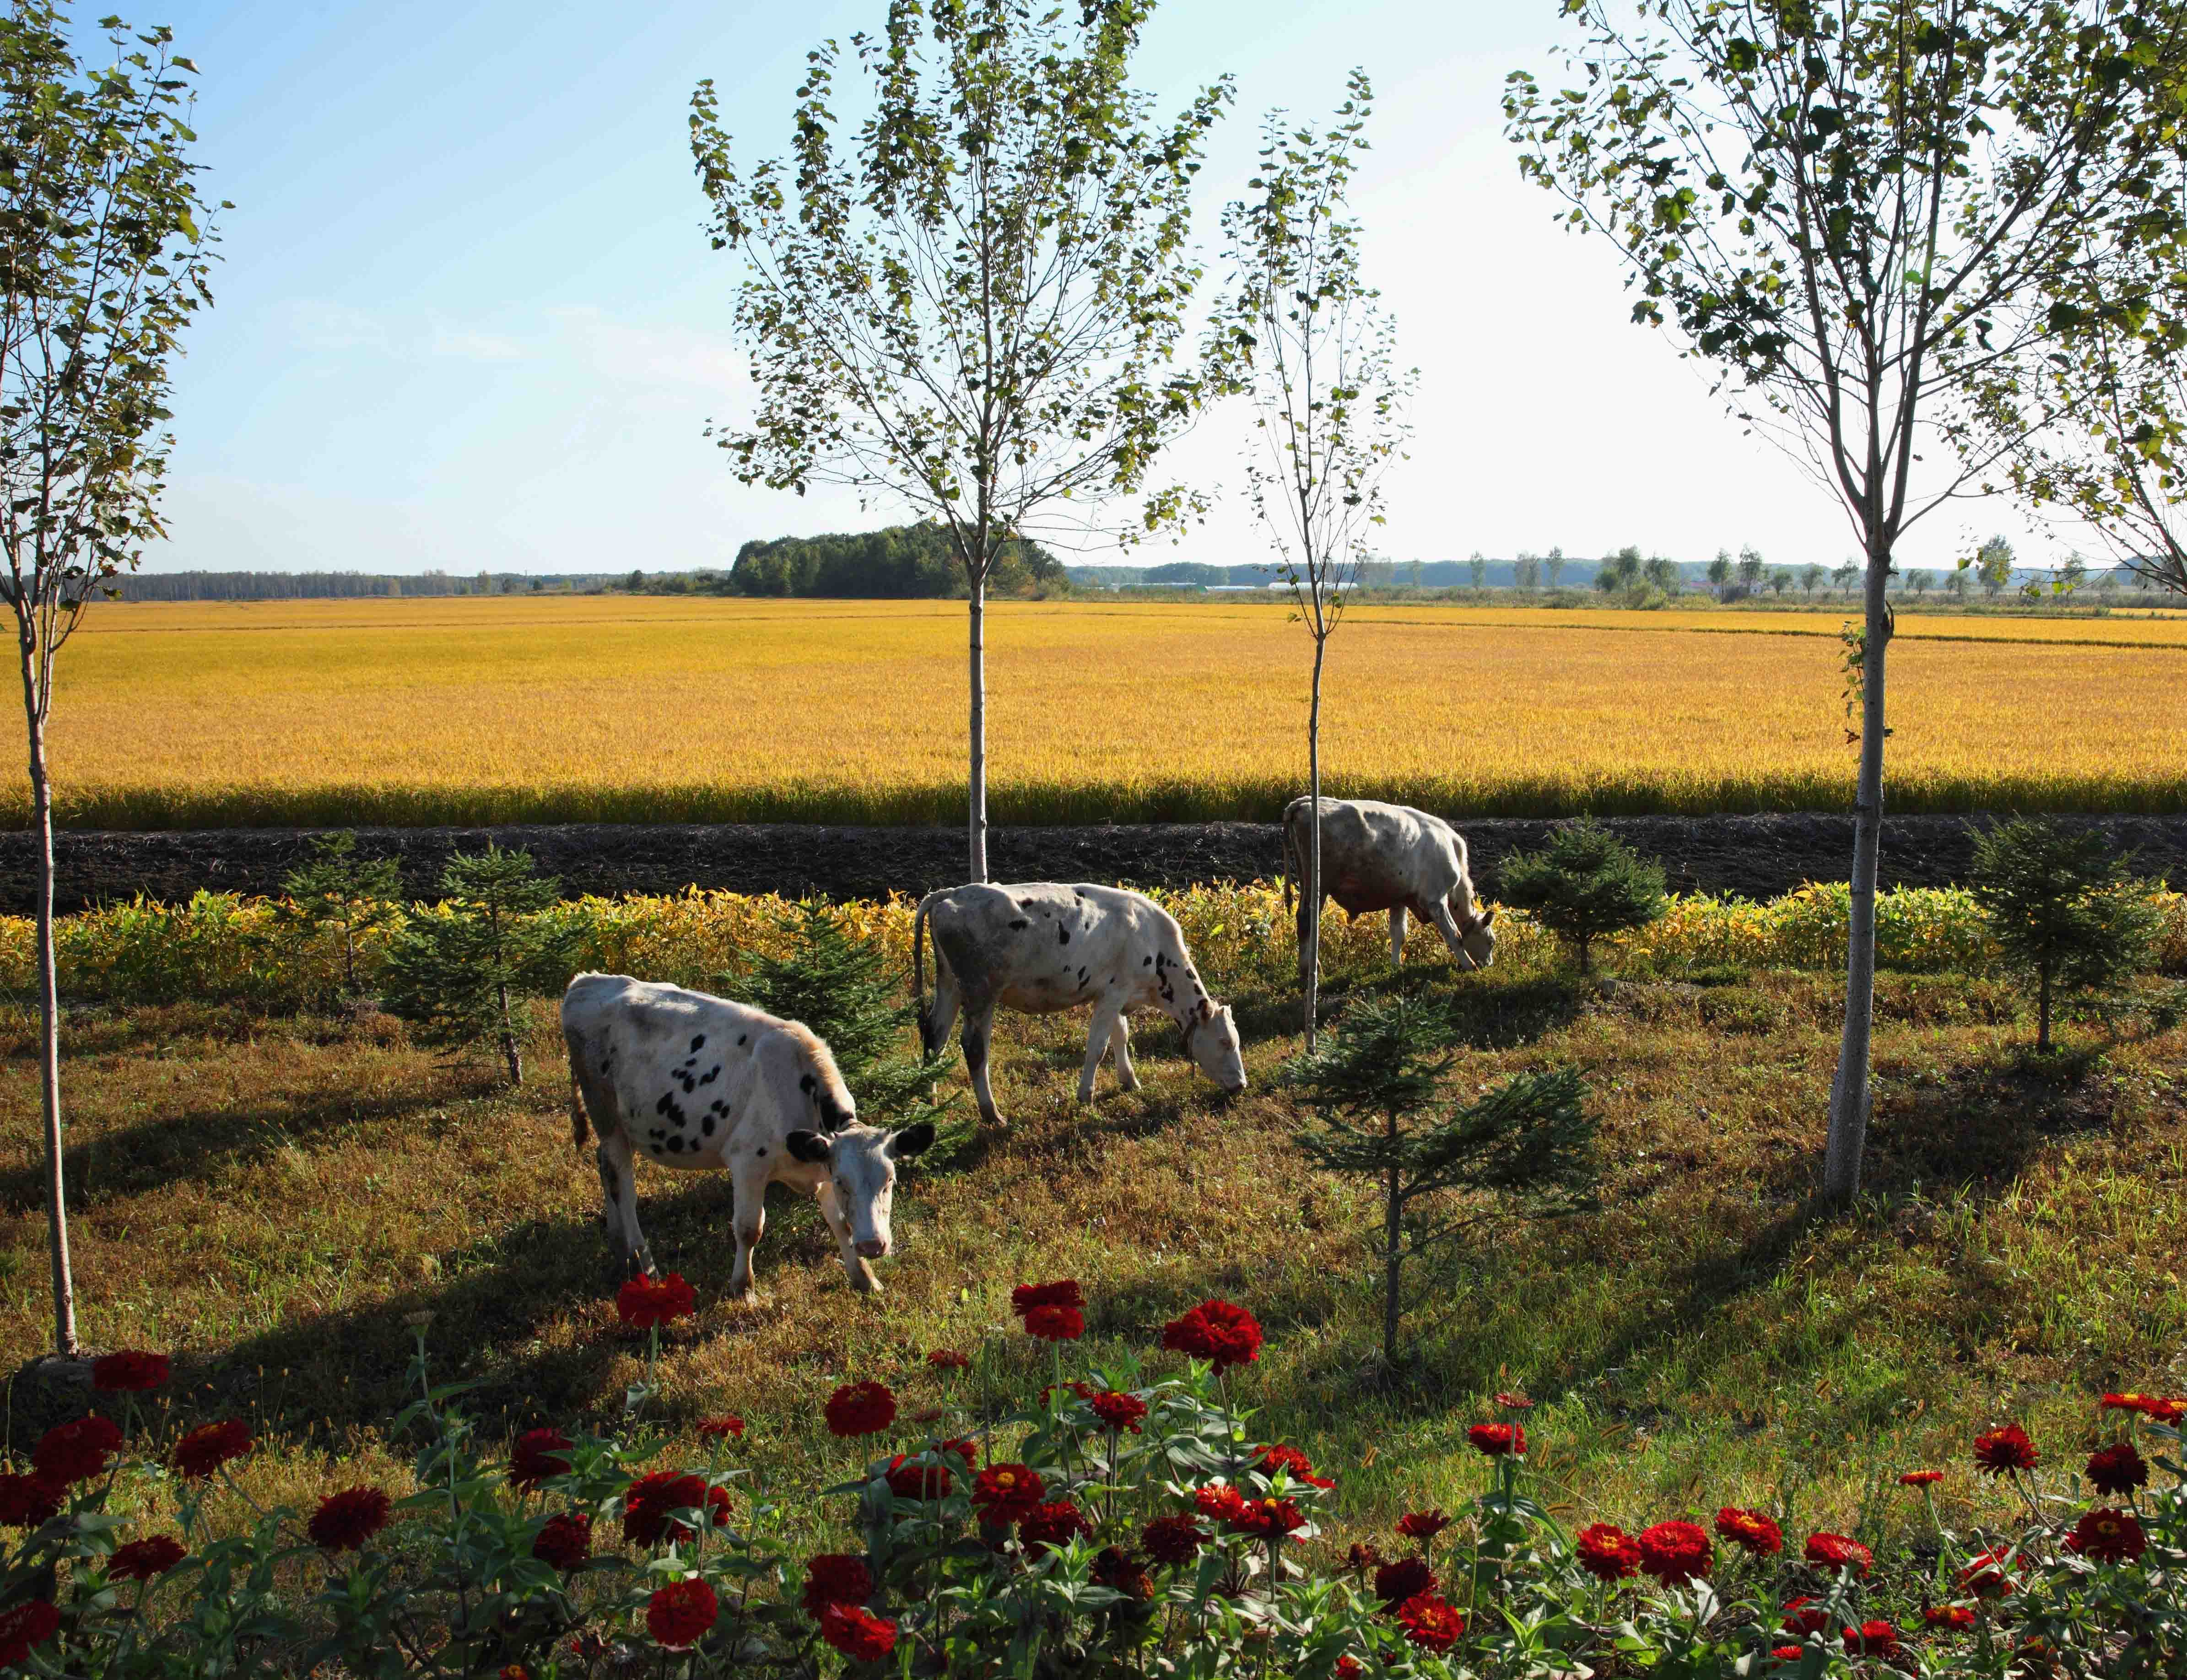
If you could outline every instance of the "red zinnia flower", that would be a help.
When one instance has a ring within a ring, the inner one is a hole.
[[[1086,1303],[1080,1284],[1076,1279],[1067,1278],[1045,1284],[1021,1284],[1014,1288],[1010,1302],[1013,1312],[1022,1318],[1039,1307],[1057,1306],[1082,1310]]]
[[[1239,1497],[1235,1509],[1225,1513],[1224,1520],[1236,1531],[1273,1540],[1290,1534],[1305,1525],[1307,1520],[1295,1500],[1268,1497],[1249,1499]]]
[[[2039,1458],[2031,1439],[2017,1424],[2010,1424],[1978,1435],[1974,1441],[1973,1457],[1977,1468],[1993,1475],[2034,1469]]]
[[[188,1478],[205,1476],[228,1461],[247,1455],[255,1444],[245,1425],[238,1419],[201,1425],[185,1435],[175,1446],[171,1458],[176,1469]]]
[[[1873,1562],[1870,1548],[1850,1537],[1827,1532],[1817,1532],[1809,1537],[1803,1549],[1804,1559],[1810,1564],[1826,1570],[1852,1569],[1858,1576],[1866,1578]]]
[[[1936,1469],[1919,1469],[1903,1473],[1898,1479],[1899,1485],[1919,1487],[1933,1486],[1942,1481],[1944,1472]]]
[[[32,1649],[51,1640],[60,1627],[60,1614],[53,1604],[42,1599],[30,1599],[0,1615],[0,1669],[23,1664]]]
[[[1084,1333],[1085,1323],[1082,1313],[1077,1307],[1043,1304],[1026,1312],[1022,1326],[1029,1335],[1053,1342],[1070,1341],[1080,1339]]]
[[[378,1488],[360,1486],[331,1494],[324,1497],[306,1525],[307,1537],[323,1551],[333,1552],[357,1549],[385,1527],[389,1519],[391,1501],[387,1494]]]
[[[1536,1402],[1521,1392],[1506,1391],[1498,1391],[1493,1398],[1498,1406],[1515,1410],[1523,1410],[1532,1409]]]
[[[1424,1593],[1434,1593],[1438,1586],[1437,1577],[1425,1560],[1417,1557],[1409,1557],[1379,1567],[1374,1577],[1374,1593],[1387,1610]]]
[[[839,1604],[827,1605],[819,1616],[821,1636],[835,1649],[854,1661],[874,1662],[885,1658],[896,1648],[897,1624],[892,1621],[876,1617],[859,1606]]]
[[[2149,1467],[2131,1441],[2120,1441],[2094,1452],[2087,1461],[2086,1475],[2092,1486],[2103,1494],[2130,1496],[2135,1489],[2148,1484]]]
[[[619,1318],[625,1325],[641,1329],[663,1325],[692,1314],[696,1301],[694,1289],[678,1273],[672,1273],[656,1280],[636,1277],[626,1282],[618,1291],[616,1303]]]
[[[1192,1561],[1209,1537],[1189,1515],[1166,1515],[1151,1520],[1142,1531],[1141,1543],[1150,1558],[1158,1564],[1172,1566]]]
[[[685,1649],[697,1643],[712,1628],[719,1615],[719,1604],[714,1590],[703,1578],[694,1576],[655,1590],[649,1599],[645,1621],[649,1633],[657,1643],[670,1649]]]
[[[588,1561],[591,1554],[592,1518],[588,1514],[566,1511],[549,1517],[540,1529],[531,1548],[531,1556],[566,1574]]]
[[[1526,1436],[1522,1426],[1513,1424],[1479,1424],[1469,1429],[1468,1436],[1472,1445],[1482,1453],[1493,1457],[1512,1455],[1523,1456],[1526,1451]]]
[[[1886,1620],[1877,1619],[1865,1621],[1857,1628],[1848,1627],[1842,1629],[1842,1640],[1847,1653],[1854,1655],[1864,1654],[1888,1657],[1898,1655],[1901,1649],[1898,1631],[1893,1623]]]
[[[1779,1525],[1765,1514],[1757,1511],[1729,1507],[1719,1509],[1715,1525],[1718,1537],[1737,1544],[1754,1557],[1776,1555],[1783,1550],[1783,1537]]]
[[[1089,1402],[1098,1391],[1089,1383],[1078,1379],[1069,1379],[1060,1386],[1079,1400]],[[1054,1395],[1057,1392],[1058,1385],[1052,1384],[1044,1385],[1039,1392],[1038,1402],[1043,1409],[1048,1407]]]
[[[1423,1593],[1402,1603],[1395,1614],[1409,1643],[1431,1652],[1440,1653],[1454,1645],[1465,1631],[1466,1621],[1463,1615],[1436,1594]]]
[[[1346,1567],[1357,1575],[1363,1575],[1369,1570],[1380,1566],[1386,1560],[1377,1548],[1370,1542],[1354,1542],[1348,1548]]]
[[[1037,1504],[1019,1520],[1019,1537],[1029,1554],[1042,1546],[1066,1547],[1074,1537],[1090,1537],[1094,1531],[1093,1525],[1072,1502],[1065,1500]]]
[[[1790,1662],[1802,1660],[1806,1654],[1804,1646],[1794,1644],[1774,1647],[1770,1653],[1773,1659],[1780,1661]]]
[[[824,1406],[824,1418],[830,1433],[840,1438],[854,1438],[875,1434],[887,1428],[896,1417],[897,1405],[889,1388],[878,1381],[865,1381],[838,1386]]]
[[[1216,1298],[1203,1301],[1164,1327],[1163,1348],[1184,1352],[1189,1357],[1211,1361],[1218,1373],[1235,1365],[1256,1362],[1264,1340],[1262,1328],[1248,1312],[1233,1304]]]
[[[2103,1408],[2138,1412],[2159,1423],[2175,1423],[2180,1421],[2183,1410],[2187,1410],[2187,1399],[2168,1399],[2151,1394],[2129,1392],[2126,1393],[2108,1393],[2103,1396],[2100,1403]]]
[[[745,1420],[733,1414],[725,1414],[700,1420],[695,1427],[695,1433],[701,1439],[722,1440],[740,1439],[745,1430]]]
[[[1088,1402],[1096,1417],[1111,1430],[1141,1433],[1141,1422],[1148,1414],[1149,1408],[1144,1402],[1130,1393],[1103,1391],[1093,1396]]]
[[[187,1554],[184,1548],[172,1537],[160,1535],[145,1537],[118,1547],[109,1561],[108,1572],[110,1577],[148,1581],[164,1574],[182,1562]]]
[[[2083,1514],[2063,1543],[2071,1550],[2099,1561],[2116,1564],[2137,1560],[2145,1549],[2145,1537],[2139,1520],[2132,1513],[2115,1508],[2100,1508]]]
[[[967,1353],[953,1349],[935,1349],[926,1354],[926,1363],[931,1368],[946,1370],[960,1370],[970,1368],[970,1359]]]
[[[953,1454],[960,1459],[968,1469],[976,1468],[978,1462],[978,1447],[975,1441],[969,1438],[952,1438],[932,1442],[932,1450],[942,1454]]]
[[[1311,1462],[1302,1452],[1286,1445],[1268,1445],[1262,1447],[1255,1460],[1254,1467],[1263,1474],[1272,1476],[1279,1470],[1285,1472],[1294,1479],[1318,1488],[1334,1488],[1334,1480],[1316,1476]]]
[[[1674,1587],[1708,1573],[1713,1560],[1713,1546],[1706,1532],[1693,1523],[1677,1520],[1658,1523],[1643,1531],[1636,1538],[1640,1552],[1640,1569],[1667,1587]]]
[[[1110,1545],[1099,1552],[1090,1571],[1090,1579],[1137,1602],[1146,1602],[1153,1597],[1153,1583],[1138,1559],[1123,1548]]]
[[[36,1472],[64,1486],[98,1476],[124,1443],[121,1430],[104,1417],[91,1415],[59,1424],[47,1431],[32,1452],[32,1463]]]
[[[1820,1634],[1828,1626],[1827,1615],[1824,1606],[1804,1596],[1792,1599],[1785,1606],[1785,1615],[1781,1626],[1784,1632],[1808,1635]]]
[[[1245,1509],[1245,1500],[1236,1488],[1228,1484],[1217,1483],[1203,1486],[1195,1491],[1194,1497],[1196,1509],[1200,1514],[1212,1520],[1234,1524]]]
[[[875,1582],[864,1560],[851,1554],[818,1554],[808,1560],[806,1582],[801,1602],[807,1613],[818,1618],[829,1604],[861,1604],[872,1595]]]
[[[1448,1527],[1452,1520],[1437,1508],[1431,1510],[1408,1512],[1403,1514],[1396,1525],[1396,1531],[1402,1537],[1419,1542],[1425,1546]]]
[[[120,1351],[93,1360],[92,1368],[93,1387],[100,1392],[146,1392],[167,1382],[171,1374],[171,1362],[168,1355],[150,1351]]]
[[[1923,1612],[1925,1623],[1933,1629],[1961,1629],[1974,1626],[1977,1616],[1972,1608],[1962,1605],[1928,1606]]]
[[[1336,1680],[1356,1680],[1366,1672],[1358,1660],[1347,1655],[1340,1657],[1334,1671]]]
[[[2006,1597],[2015,1590],[2016,1584],[2005,1571],[2007,1554],[2004,1548],[1993,1548],[1976,1555],[1959,1572],[1962,1588],[1985,1600]]]
[[[976,1475],[969,1497],[987,1520],[999,1525],[1016,1520],[1040,1503],[1045,1492],[1045,1485],[1040,1475],[1022,1464],[992,1464]]]
[[[534,1489],[548,1479],[571,1473],[571,1465],[566,1455],[573,1446],[570,1439],[552,1428],[538,1428],[523,1432],[516,1439],[512,1448],[508,1474],[511,1485],[525,1491]]]
[[[953,1478],[950,1469],[938,1463],[920,1464],[914,1461],[907,1455],[897,1454],[890,1461],[883,1474],[893,1496],[913,1499],[936,1499],[947,1497],[953,1489]]]
[[[1639,1571],[1642,1558],[1639,1544],[1630,1536],[1613,1525],[1597,1522],[1582,1530],[1576,1537],[1576,1554],[1583,1569],[1606,1582],[1628,1578]]]
[[[672,1520],[672,1514],[687,1509],[711,1512],[711,1525],[717,1528],[728,1525],[731,1501],[727,1488],[710,1486],[696,1474],[656,1471],[632,1481],[624,1496],[623,1531],[626,1542],[649,1547],[672,1541],[680,1543],[694,1537],[688,1525]]]
[[[37,1528],[58,1513],[67,1496],[66,1486],[36,1472],[30,1474],[0,1474],[0,1526]]]

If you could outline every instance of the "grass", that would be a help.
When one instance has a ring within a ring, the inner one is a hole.
[[[1294,989],[1248,972],[1215,980],[1245,1030],[1253,1089],[1227,1105],[1190,1071],[1167,1023],[1140,1030],[1142,1092],[1072,1104],[1083,1018],[1006,1019],[998,1043],[998,1093],[1014,1125],[908,1183],[880,1299],[852,1296],[810,1205],[777,1200],[759,1256],[760,1305],[728,1306],[729,1191],[722,1176],[643,1176],[644,1219],[656,1256],[697,1285],[701,1312],[664,1358],[665,1407],[680,1424],[726,1408],[751,1420],[744,1455],[796,1486],[835,1479],[849,1458],[819,1427],[818,1404],[837,1381],[878,1376],[900,1387],[908,1412],[962,1401],[985,1419],[1045,1381],[1047,1351],[1005,1326],[1013,1283],[1076,1274],[1093,1298],[1085,1359],[1155,1353],[1161,1321],[1211,1292],[1242,1301],[1268,1324],[1271,1345],[1242,1390],[1268,1437],[1293,1440],[1340,1477],[1331,1546],[1380,1534],[1401,1508],[1453,1500],[1483,1474],[1463,1436],[1493,1390],[1522,1385],[1543,1402],[1528,1425],[1555,1507],[1633,1523],[1740,1502],[1876,1539],[1904,1528],[1916,1509],[1888,1481],[1916,1462],[1949,1466],[1942,1509],[1959,1525],[2004,1509],[1965,1468],[1971,1431],[2016,1416],[2061,1464],[2084,1447],[2094,1391],[2187,1387],[2187,1145],[2167,981],[2108,1024],[2078,1021],[2062,1054],[2037,1061],[2021,1000],[1994,977],[1889,973],[1881,980],[1869,1200],[1849,1218],[1821,1220],[1811,1207],[1837,1010],[1828,976],[1722,964],[1588,986],[1525,957],[1462,980],[1437,955],[1394,980],[1363,938],[1332,979],[1336,997],[1395,983],[1451,997],[1467,1028],[1459,1088],[1552,1062],[1578,1065],[1603,1127],[1608,1207],[1564,1227],[1507,1230],[1421,1273],[1408,1323],[1418,1358],[1396,1381],[1371,1379],[1375,1293],[1360,1193],[1307,1168],[1290,1141],[1300,1117],[1277,1072],[1296,1047]],[[172,1425],[238,1413],[281,1445],[249,1471],[254,1493],[289,1498],[396,1471],[376,1432],[393,1411],[417,1312],[442,1371],[471,1377],[492,1430],[615,1417],[644,1346],[616,1326],[592,1163],[571,1153],[550,1008],[532,1010],[533,1083],[516,1092],[417,1051],[385,1017],[273,1016],[202,1003],[80,1012],[67,1034],[78,1284],[87,1336],[99,1344],[171,1346],[186,1355]],[[32,1034],[13,1013],[0,1022],[0,1358],[29,1358],[48,1334]],[[938,1346],[975,1355],[954,1386],[922,1363]]]
[[[955,822],[964,799],[964,615],[960,604],[584,598],[104,605],[64,658],[52,739],[61,818],[76,827],[770,820]],[[1843,808],[1853,770],[1842,734],[1838,613],[1396,607],[1358,609],[1332,646],[1324,745],[1334,792],[1395,797],[1459,814]],[[998,603],[989,618],[992,818],[1004,823],[1274,817],[1302,774],[1307,640],[1278,604]],[[2187,624],[2176,618],[2048,619],[1909,614],[1892,651],[1892,809],[2187,810],[2179,721],[2187,694]],[[0,820],[25,820],[20,791]]]

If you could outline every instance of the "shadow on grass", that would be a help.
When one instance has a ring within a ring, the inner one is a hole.
[[[1879,1083],[1864,1166],[1864,1189],[1873,1194],[1888,1196],[1958,1185],[1980,1194],[1995,1193],[2013,1183],[2037,1155],[2062,1138],[2106,1128],[2117,1099],[2109,1082],[2090,1077],[2105,1059],[2103,1047],[2077,1047],[2039,1055],[2026,1046],[1994,1065],[1958,1069],[1938,1084]]]

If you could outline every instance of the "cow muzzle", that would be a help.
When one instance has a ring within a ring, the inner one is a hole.
[[[857,1240],[852,1245],[857,1256],[867,1260],[875,1260],[885,1257],[891,1245],[885,1239],[874,1238]]]

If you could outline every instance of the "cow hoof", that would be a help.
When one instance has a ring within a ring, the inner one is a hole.
[[[880,1283],[869,1268],[862,1261],[850,1276],[851,1284],[855,1291],[862,1295],[879,1295],[885,1292]]]

